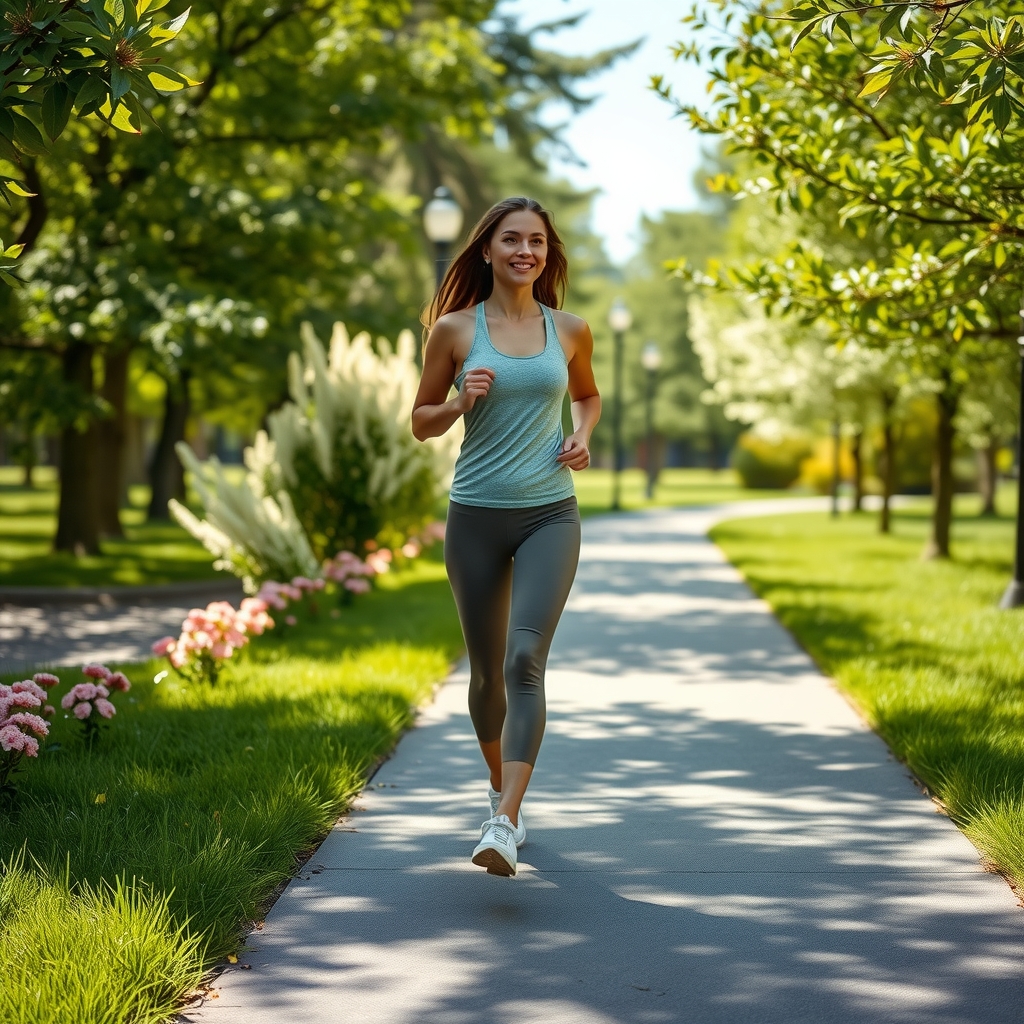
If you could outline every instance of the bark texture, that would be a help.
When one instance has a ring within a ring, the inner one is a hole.
[[[68,551],[79,555],[100,553],[100,538],[97,493],[95,426],[90,420],[88,427],[80,430],[73,424],[64,429],[61,436],[60,489],[57,531],[54,544],[55,551]],[[76,342],[68,345],[63,356],[63,373],[65,380],[78,386],[84,394],[92,394],[94,384],[92,367],[93,349],[92,345]]]
[[[186,426],[190,410],[189,386],[190,373],[183,371],[178,382],[168,382],[164,407],[164,414],[159,437],[153,453],[150,469],[151,498],[148,515],[151,520],[165,520],[169,518],[168,503],[172,498],[183,500],[185,495],[184,472],[174,448],[176,443],[184,439]]]
[[[996,516],[995,500],[997,484],[997,467],[996,462],[998,447],[994,439],[989,438],[986,447],[978,450],[979,491],[982,505],[981,516]]]
[[[948,558],[950,554],[950,538],[954,484],[952,466],[955,431],[953,421],[958,405],[958,396],[949,389],[935,395],[938,415],[932,471],[933,511],[930,537],[923,553],[924,559]]]
[[[104,381],[99,393],[110,405],[110,415],[96,423],[97,448],[99,455],[97,462],[99,527],[102,536],[123,537],[119,514],[125,498],[124,471],[125,417],[129,352],[126,348],[108,352],[104,360]]]

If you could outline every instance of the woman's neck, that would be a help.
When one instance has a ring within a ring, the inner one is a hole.
[[[511,321],[516,321],[539,314],[538,301],[534,298],[532,283],[519,288],[511,288],[495,280],[493,291],[485,303],[485,309],[493,315]]]

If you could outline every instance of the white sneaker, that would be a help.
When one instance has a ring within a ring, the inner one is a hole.
[[[493,817],[482,825],[482,839],[473,851],[472,862],[477,865],[485,867],[489,873],[502,876],[512,876],[516,875],[517,859],[517,850],[515,842],[515,830],[506,814]]]
[[[514,830],[515,840],[517,848],[522,846],[526,840],[526,827],[521,807],[518,816],[519,821],[517,826],[513,826]],[[489,792],[488,790],[492,818],[498,814],[498,808],[500,801],[501,793],[489,786]]]

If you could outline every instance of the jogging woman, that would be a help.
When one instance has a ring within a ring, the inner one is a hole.
[[[593,337],[585,320],[560,310],[567,282],[567,258],[549,214],[534,200],[518,196],[497,204],[482,218],[449,269],[424,320],[428,331],[422,376],[412,415],[414,435],[421,440],[444,434],[460,417],[465,417],[465,435],[452,483],[445,541],[445,563],[458,609],[470,663],[469,711],[490,776],[491,812],[471,859],[492,874],[513,876],[526,831],[520,807],[531,777],[545,726],[544,678],[549,647],[576,572],[580,542],[580,519],[570,470],[584,470],[590,463],[589,439],[600,415],[600,400],[592,370]],[[563,438],[561,411],[566,390],[571,398],[572,434]]]

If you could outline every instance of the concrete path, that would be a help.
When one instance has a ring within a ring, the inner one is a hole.
[[[46,588],[7,588],[0,591],[0,673],[37,668],[84,664],[90,661],[116,662],[144,660],[150,656],[150,645],[162,636],[177,633],[190,608],[224,598],[236,602],[243,596],[238,582],[228,578],[223,581],[168,585],[164,587],[50,590]]]
[[[530,835],[515,880],[492,877],[468,863],[478,824],[486,815],[486,782],[465,706],[465,675],[457,672],[360,799],[281,897],[237,966],[220,977],[213,998],[180,1020],[208,1024],[787,1024],[1011,1024],[1024,1013],[1024,918],[1004,880],[981,870],[976,850],[933,806],[704,536],[722,510],[648,512],[586,521],[582,565],[549,662],[549,727],[525,810]]]

